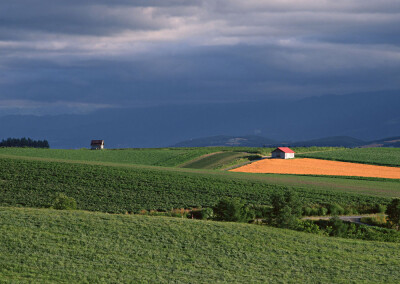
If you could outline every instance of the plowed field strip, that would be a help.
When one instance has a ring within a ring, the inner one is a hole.
[[[352,163],[305,158],[301,159],[292,159],[288,160],[278,159],[265,159],[231,170],[231,171],[236,172],[265,173],[290,174],[313,175],[326,175],[349,176],[372,177],[395,179],[400,179],[400,168],[399,168]]]

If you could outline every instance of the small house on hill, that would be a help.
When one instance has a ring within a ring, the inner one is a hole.
[[[91,143],[91,149],[93,150],[97,150],[104,149],[104,140],[92,140]]]
[[[272,151],[271,153],[271,157],[273,158],[290,159],[295,157],[295,152],[289,148],[287,147],[279,147]]]

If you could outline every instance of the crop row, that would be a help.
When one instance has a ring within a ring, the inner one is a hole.
[[[136,212],[141,209],[152,210],[169,210],[173,208],[208,207],[213,206],[223,196],[237,197],[242,199],[247,203],[269,205],[271,193],[291,188],[297,191],[305,204],[326,203],[338,203],[346,205],[368,203],[387,203],[390,199],[378,197],[323,190],[309,189],[303,186],[290,187],[282,185],[268,184],[262,181],[254,181],[236,178],[228,173],[224,175],[216,175],[204,173],[190,173],[160,169],[126,168],[51,162],[6,159],[2,158],[0,162],[0,205],[11,206],[45,207],[50,206],[57,192],[62,193],[77,200],[78,208],[95,211],[112,212]]]
[[[100,151],[94,151],[86,149],[73,150],[57,149],[14,148],[0,148],[0,155],[8,155],[24,157],[37,157],[46,159],[56,159],[82,161],[111,162],[113,163],[132,164],[149,165],[171,167],[177,166],[201,156],[210,153],[225,151],[234,152],[244,152],[252,154],[258,154],[267,155],[274,149],[270,148],[232,147],[210,147],[188,148],[162,148],[130,149],[108,149]],[[296,152],[301,153],[309,151],[332,149],[330,148],[315,147],[307,148],[300,148],[294,148]]]
[[[241,283],[264,283],[291,282],[310,283],[342,283],[352,281],[356,283],[398,283],[400,279],[400,260],[399,256],[400,244],[362,241],[327,237],[268,227],[234,223],[196,221],[157,217],[116,215],[84,212],[4,208],[0,208],[0,265],[0,279],[12,283],[152,283],[214,283],[218,282]]]
[[[400,167],[400,148],[357,148],[355,149],[348,149],[333,151],[310,153],[302,154],[301,157],[305,157],[322,159],[340,161],[361,163],[370,164]]]

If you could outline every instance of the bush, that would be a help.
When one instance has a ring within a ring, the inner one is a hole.
[[[297,195],[292,191],[287,191],[284,193],[277,193],[272,196],[272,208],[271,213],[269,219],[269,223],[277,227],[286,228],[292,228],[292,229],[296,228],[298,224],[298,220],[301,216],[302,212],[302,207],[299,199]]]
[[[345,237],[347,236],[347,232],[349,228],[349,224],[341,220],[337,217],[333,217],[330,221],[331,221],[332,231],[330,234],[332,236],[341,237]]]
[[[344,208],[337,204],[332,204],[330,205],[329,206],[329,213],[332,215],[340,215],[344,214],[345,211]]]
[[[400,229],[400,199],[396,198],[392,200],[392,201],[388,206],[386,212],[386,213],[388,216],[388,218],[387,218],[390,223],[392,227],[398,230]]]
[[[387,206],[382,204],[377,204],[376,207],[376,213],[385,213],[386,209],[387,211]]]
[[[248,156],[245,157],[250,161],[253,161],[262,159],[262,156],[260,155],[250,155]]]
[[[215,219],[221,221],[244,222],[254,219],[254,216],[250,210],[245,205],[240,199],[232,198],[222,198],[214,208]]]
[[[204,208],[202,209],[192,210],[188,215],[189,218],[194,217],[192,218],[204,220],[212,219],[214,215],[213,209],[211,208]]]
[[[303,216],[312,216],[311,211],[312,213],[312,208],[310,207],[304,207],[303,210]]]
[[[321,216],[323,216],[327,215],[328,211],[328,209],[324,207],[320,207],[318,210],[318,214]]]
[[[319,207],[313,207],[312,206],[310,215],[313,216],[318,216],[319,214]]]
[[[56,195],[56,196],[52,206],[53,209],[62,210],[76,210],[77,208],[77,204],[74,198],[66,196],[65,194],[61,193],[60,193]]]
[[[253,212],[254,218],[267,218],[269,215],[271,211],[271,207],[270,206],[260,205],[252,205],[248,207],[251,212]]]
[[[297,230],[300,231],[317,234],[328,235],[322,230],[321,230],[319,226],[312,221],[310,220],[304,220],[306,221],[302,221],[298,222],[298,225]]]

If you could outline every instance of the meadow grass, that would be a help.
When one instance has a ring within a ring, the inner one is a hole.
[[[227,152],[214,153],[216,154],[208,155],[203,158],[192,161],[194,162],[189,162],[184,165],[180,166],[185,168],[202,169],[215,169],[223,167],[223,166],[231,164],[240,159],[244,158],[250,154],[248,153],[239,152],[235,152],[225,151]]]
[[[95,150],[83,149],[74,150],[56,149],[24,148],[14,148],[0,147],[0,155],[5,156],[34,157],[38,158],[77,161],[105,162],[129,164],[152,165],[157,166],[174,167],[183,164],[207,154],[220,152],[241,153],[268,155],[274,148],[233,147],[208,147],[186,148],[148,148],[114,149]],[[302,147],[294,148],[297,152],[301,153],[319,150],[320,151],[325,150],[336,149],[329,147],[312,147],[308,148]],[[229,156],[230,154],[224,154]]]
[[[146,165],[164,166],[173,167],[198,157],[216,151],[211,148],[170,148],[148,149],[116,149],[92,150],[84,149],[74,150],[52,149],[22,148],[0,148],[0,155],[9,155],[25,157],[34,157],[58,159],[77,161],[88,161],[109,162]]]
[[[301,157],[315,158],[329,160],[350,162],[370,164],[389,166],[400,167],[400,148],[356,148],[354,149],[345,149],[332,151],[309,153],[301,154]]]
[[[363,204],[387,204],[391,197],[399,196],[399,181],[384,181],[331,178],[235,173],[221,171],[174,168],[165,168],[150,166],[127,165],[121,166],[98,164],[65,161],[34,160],[38,158],[27,158],[0,158],[0,205],[9,206],[47,207],[51,205],[57,193],[63,193],[77,201],[78,208],[88,210],[118,213],[129,212],[136,212],[142,209],[151,210],[170,210],[174,208],[209,207],[213,206],[224,196],[242,198],[247,204],[260,204],[269,205],[271,194],[290,188],[298,193],[304,204],[327,203],[339,203],[343,205],[356,206]],[[346,188],[351,188],[353,192],[347,192]],[[382,189],[381,184],[387,187]]]
[[[218,282],[243,283],[280,283],[284,282],[299,283],[347,283],[351,282],[374,283],[398,283],[400,279],[400,244],[332,238],[299,232],[255,225],[132,215],[115,215],[77,211],[59,211],[44,209],[0,208],[0,277],[4,282],[19,283],[39,282],[44,283],[168,283],[172,282],[189,283],[214,283]]]

